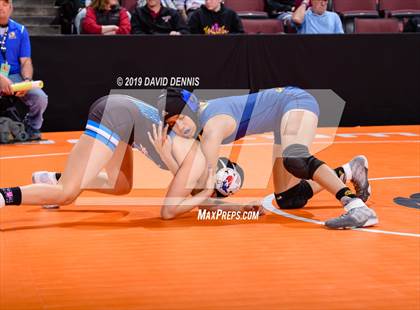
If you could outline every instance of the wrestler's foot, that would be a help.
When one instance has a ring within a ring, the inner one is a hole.
[[[368,181],[368,161],[366,157],[362,155],[357,155],[359,156],[354,157],[351,161],[343,165],[342,167],[345,172],[343,175],[342,179],[345,184],[347,180],[350,180],[354,187],[356,191],[356,196],[365,202],[367,201],[371,194],[371,189],[370,185]]]
[[[35,184],[49,184],[54,185],[58,184],[58,181],[56,177],[56,173],[52,172],[44,171],[37,171],[32,174],[32,183]],[[43,205],[42,208],[47,209],[57,209],[60,207],[57,205]]]
[[[368,208],[362,200],[358,198],[354,198],[349,200],[345,207],[346,213],[336,218],[330,219],[325,222],[325,226],[329,228],[338,229],[342,229],[360,227],[365,227],[372,226],[378,223],[378,219],[376,213],[372,209]]]

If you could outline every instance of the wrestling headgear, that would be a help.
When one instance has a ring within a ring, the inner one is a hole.
[[[236,193],[242,187],[244,178],[244,173],[242,168],[237,164],[224,157],[220,157],[218,161],[216,176],[216,182],[215,187],[216,193],[219,198],[227,197]]]
[[[178,88],[168,88],[163,90],[161,95],[158,97],[157,107],[164,123],[169,118],[173,116],[182,114],[190,117],[194,122],[194,123],[198,124],[198,118],[199,102],[197,97],[192,93],[184,89]]]

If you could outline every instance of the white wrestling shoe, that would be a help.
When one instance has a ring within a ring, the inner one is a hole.
[[[0,194],[0,208],[5,207],[5,201],[3,197],[4,196]]]
[[[366,157],[362,155],[357,155],[359,156],[354,157],[351,161],[343,165],[342,167],[345,173],[344,177],[342,176],[341,178],[345,184],[349,180],[353,185],[355,189],[357,198],[360,198],[363,202],[367,201],[371,194],[371,187],[368,181],[368,161]]]
[[[325,224],[328,228],[337,229],[355,228],[366,227],[375,225],[379,222],[376,214],[373,209],[368,208],[364,202],[359,198],[354,198],[349,200],[345,207],[346,213],[336,218],[330,219],[325,222]]]
[[[32,174],[32,183],[35,184],[49,184],[54,185],[58,184],[58,180],[56,178],[56,173],[52,172],[44,171],[37,171]],[[60,207],[57,205],[43,205],[42,208],[47,209],[57,209]]]

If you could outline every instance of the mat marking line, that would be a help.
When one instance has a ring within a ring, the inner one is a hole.
[[[383,143],[419,143],[420,140],[390,140],[380,141],[374,140],[376,141],[342,141],[326,142],[316,141],[312,144],[326,144],[330,145],[339,144],[356,144]],[[68,153],[45,153],[47,154],[24,155],[8,156],[0,157],[0,160],[27,158],[45,157],[52,156],[61,156],[70,154]],[[261,143],[249,143],[233,144],[229,144],[221,145],[224,147],[231,147],[254,146],[271,146],[275,144],[263,142]]]
[[[274,194],[270,194],[264,198],[263,203],[263,207],[267,210],[278,215],[288,218],[303,222],[316,224],[319,225],[324,225],[326,222],[306,218],[287,213],[281,210],[274,207],[272,203],[274,198]],[[365,232],[385,234],[392,235],[404,236],[415,237],[419,238],[420,234],[389,231],[373,229],[359,228],[352,228],[351,230],[361,231]],[[420,176],[399,176],[395,177],[390,177],[372,178],[368,181],[388,180],[403,179],[411,179],[420,178]]]

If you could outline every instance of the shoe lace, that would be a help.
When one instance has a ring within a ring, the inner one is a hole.
[[[351,180],[354,187],[357,195],[361,193],[363,189],[363,188],[360,183],[355,180],[359,179],[354,177],[360,175],[360,167],[355,166],[354,168],[355,168],[353,172],[352,170],[353,176],[352,180]]]
[[[340,219],[344,218],[348,215],[350,211],[346,212],[339,216],[338,219]]]

